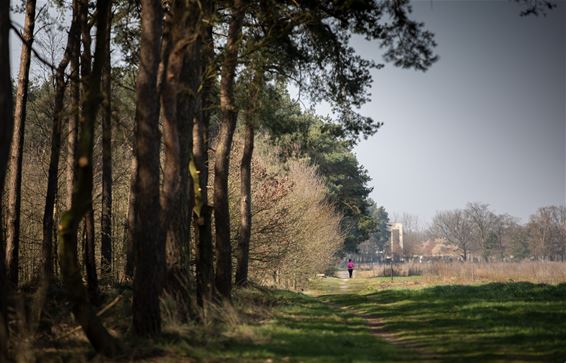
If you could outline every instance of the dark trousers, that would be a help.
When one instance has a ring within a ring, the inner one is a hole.
[[[352,278],[353,273],[353,269],[348,269],[349,277],[350,278]]]

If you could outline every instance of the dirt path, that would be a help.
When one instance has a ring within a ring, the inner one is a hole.
[[[370,332],[374,335],[397,347],[414,352],[419,357],[419,361],[434,362],[441,360],[441,357],[437,354],[431,353],[425,350],[426,345],[413,341],[404,340],[397,335],[386,331],[382,320],[372,315],[361,314],[348,310],[351,313],[366,320]],[[339,307],[343,309],[345,307]]]
[[[348,273],[345,271],[340,271],[337,273],[337,277],[340,279],[339,284],[339,290],[342,292],[346,292],[344,291],[348,290],[348,283],[347,285],[348,279]]]
[[[408,341],[397,335],[387,331],[384,327],[384,323],[379,317],[369,314],[364,314],[357,311],[355,306],[341,304],[325,299],[321,296],[320,301],[327,305],[335,309],[339,309],[348,313],[358,318],[365,320],[370,333],[384,341],[399,348],[413,352],[418,358],[420,362],[436,362],[442,359],[436,354],[432,354],[425,350],[425,345],[415,341]],[[359,279],[349,279],[347,271],[340,271],[335,274],[338,279],[338,291],[334,290],[330,291],[332,294],[343,295],[358,295],[359,293],[356,288],[359,288]],[[356,285],[352,286],[354,280]]]

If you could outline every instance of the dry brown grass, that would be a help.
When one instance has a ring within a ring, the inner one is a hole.
[[[393,265],[393,276],[421,276],[424,281],[432,283],[469,283],[523,281],[527,282],[555,284],[566,282],[566,263],[545,261],[522,261],[520,262],[468,263],[451,262],[417,263],[406,263]],[[358,277],[376,277],[391,276],[390,265],[379,265],[369,269],[361,269],[356,272]]]

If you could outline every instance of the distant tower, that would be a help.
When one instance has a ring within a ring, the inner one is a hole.
[[[391,223],[390,226],[390,246],[392,255],[403,255],[403,227],[401,223]]]

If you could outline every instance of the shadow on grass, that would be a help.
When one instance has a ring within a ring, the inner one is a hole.
[[[361,362],[408,361],[415,358],[408,353],[382,340],[371,334],[365,320],[326,305],[314,298],[295,294],[292,303],[282,307],[275,312],[275,316],[271,321],[239,328],[239,332],[230,337],[212,340],[200,347],[187,339],[184,344],[179,342],[182,336],[171,338],[171,343],[164,341],[164,345],[171,344],[175,346],[179,354],[193,357],[200,361],[231,361],[238,362],[271,360],[276,361],[303,362]],[[247,329],[247,334],[241,333]]]
[[[340,305],[358,315],[377,318],[381,321],[378,331],[393,334],[405,343],[416,345],[446,361],[488,361],[499,360],[522,361],[550,361],[563,362],[566,358],[566,284],[552,285],[525,283],[492,283],[478,286],[458,285],[440,286],[416,290],[389,290],[366,295],[350,294],[323,295],[321,299]]]

